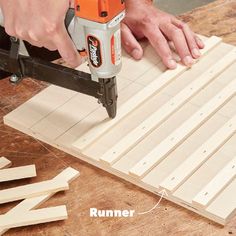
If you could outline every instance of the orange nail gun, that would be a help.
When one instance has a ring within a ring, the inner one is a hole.
[[[110,84],[116,91],[116,81],[115,77],[119,72],[121,68],[121,42],[120,23],[125,15],[124,9],[125,10],[124,0],[75,0],[75,9],[79,25],[83,26],[83,31],[85,42],[85,50],[87,50],[89,65],[92,75],[98,78],[101,84]],[[116,111],[116,102],[113,98],[110,105],[106,107],[110,117],[115,117]],[[83,54],[83,49],[80,50]]]
[[[25,56],[20,54],[20,41],[15,38],[11,38],[10,46],[7,42],[2,42],[0,48],[0,72],[6,72],[11,73],[10,82],[16,84],[20,82],[25,77],[30,77],[66,88],[95,97],[100,101],[107,110],[109,117],[113,118],[116,116],[117,104],[117,93],[116,76],[119,72],[121,68],[121,46],[120,23],[125,15],[125,7],[124,0],[75,0],[75,10],[69,10],[76,16],[74,19],[74,28],[80,29],[75,31],[76,35],[71,35],[74,42],[81,55],[87,58],[91,74],[65,67],[61,65],[57,65],[44,60],[49,59],[54,59],[51,52],[47,52],[43,53],[41,49],[32,46],[25,42],[26,48],[30,56]],[[0,29],[0,42],[2,33]],[[6,48],[2,46],[6,44]],[[69,26],[69,23],[64,22]]]

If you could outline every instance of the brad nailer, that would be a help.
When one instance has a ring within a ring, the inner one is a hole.
[[[67,16],[65,23],[68,27],[68,32],[73,40],[81,56],[88,62],[91,74],[76,70],[49,62],[59,57],[58,53],[52,53],[45,49],[37,48],[24,42],[25,47],[27,50],[28,55],[22,55],[20,48],[22,44],[18,39],[7,36],[1,37],[0,56],[0,71],[5,79],[6,75],[10,75],[10,83],[18,84],[23,78],[28,77],[43,81],[95,97],[106,109],[110,118],[115,118],[117,110],[117,92],[116,77],[121,69],[121,39],[120,24],[125,15],[125,5],[124,0],[75,0],[75,8],[69,10]],[[1,29],[1,35],[5,32]]]

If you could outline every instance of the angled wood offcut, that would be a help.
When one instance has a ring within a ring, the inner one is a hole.
[[[48,180],[50,181],[45,181],[32,184],[25,185],[8,189],[1,190],[0,193],[0,204],[20,200],[27,198],[43,195],[41,194],[48,194],[48,193],[61,191],[70,189],[69,188],[68,184],[66,181],[58,180]]]
[[[50,86],[34,97],[4,117],[4,123],[58,148],[87,162],[158,195],[161,189],[166,189],[168,194],[165,198],[214,221],[224,225],[234,216],[236,207],[235,195],[236,183],[235,177],[236,135],[236,50],[234,46],[223,43],[219,37],[203,38],[206,46],[202,51],[202,58],[189,68],[179,64],[176,70],[166,70],[162,63],[154,60],[152,49],[149,45],[144,50],[144,57],[142,61],[137,62],[124,54],[123,61],[124,66],[117,79],[119,89],[118,108],[117,117],[112,120],[108,119],[104,108],[97,106],[92,99],[82,94],[78,94],[66,89]],[[31,210],[51,196],[51,193],[30,199],[26,199],[6,214],[10,217],[22,211]],[[7,231],[7,227],[1,231]]]
[[[0,235],[3,228],[14,228],[18,227],[34,225],[43,223],[47,223],[55,221],[64,220],[68,218],[66,207],[67,206],[56,206],[58,207],[53,207],[35,210],[30,211],[26,212],[22,212],[24,213],[19,215],[14,215],[14,219],[11,215],[11,217],[5,217],[1,219],[0,224]]]
[[[58,208],[54,209],[52,208],[48,210],[53,211],[49,217],[48,211],[46,215],[44,212],[46,211],[30,211],[38,207],[46,201],[56,193],[57,192],[51,192],[47,194],[43,194],[37,197],[28,198],[22,201],[17,205],[10,210],[5,214],[4,215],[0,215],[0,222],[5,222],[5,225],[0,226],[0,235],[4,233],[10,228],[12,228],[12,223],[14,228],[15,227],[26,225],[35,224],[37,221],[39,224],[39,217],[41,214],[40,223],[46,222],[50,222],[53,219],[59,220],[67,218],[67,214],[64,207],[62,208],[60,207],[58,212]],[[60,173],[55,177],[54,176],[53,180],[65,182],[70,183],[76,178],[78,177],[80,173],[76,170],[70,167],[68,167]],[[10,222],[11,225],[7,225],[8,220],[13,218],[17,220],[13,221],[15,222],[11,221]],[[21,216],[23,212],[25,217],[24,219],[18,217],[20,213]],[[31,221],[34,220],[33,222]]]
[[[11,161],[10,161],[4,157],[0,157],[0,169],[6,168],[11,166]]]

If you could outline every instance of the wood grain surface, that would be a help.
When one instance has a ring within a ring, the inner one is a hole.
[[[224,228],[210,221],[173,204],[164,200],[156,210],[148,214],[131,218],[89,218],[89,208],[94,207],[101,209],[127,209],[139,211],[144,211],[149,209],[157,203],[157,197],[133,185],[121,180],[83,162],[73,157],[3,125],[2,117],[33,96],[48,85],[28,79],[23,81],[20,85],[16,87],[9,84],[7,79],[0,81],[0,114],[1,118],[0,129],[0,156],[5,156],[12,161],[13,166],[36,164],[38,175],[34,181],[42,181],[53,177],[66,167],[70,166],[81,171],[81,177],[74,181],[70,187],[73,191],[58,194],[52,199],[41,206],[43,207],[61,205],[66,203],[68,211],[69,219],[64,222],[57,222],[46,225],[41,225],[11,230],[5,235],[55,235],[59,236],[96,235],[185,235],[227,235],[236,233],[236,217]],[[222,37],[225,42],[236,45],[236,0],[220,0],[206,6],[199,8],[180,17],[189,23],[196,32],[207,36],[216,35]],[[18,181],[13,183],[5,183],[1,184],[1,189],[12,187],[22,184],[28,184],[32,181],[27,179]],[[15,204],[8,204],[0,208],[0,214],[4,213],[11,208]]]

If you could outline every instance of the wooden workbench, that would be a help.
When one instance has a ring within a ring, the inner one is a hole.
[[[53,177],[68,165],[80,170],[81,176],[71,184],[70,192],[58,194],[44,205],[47,206],[58,205],[66,203],[68,207],[69,219],[64,222],[54,223],[19,229],[9,231],[7,235],[68,235],[161,235],[224,235],[236,233],[236,217],[224,228],[182,208],[164,200],[159,207],[149,214],[126,219],[126,218],[115,219],[107,218],[94,219],[89,217],[89,208],[94,207],[101,209],[133,209],[140,212],[149,209],[157,203],[157,197],[134,186],[93,167],[77,159],[5,126],[4,126],[1,120],[0,129],[1,140],[0,145],[0,156],[5,156],[11,160],[16,166],[35,163],[38,170],[38,181],[45,180]],[[220,36],[227,42],[236,45],[236,0],[220,0],[202,8],[193,11],[182,16],[185,21],[189,23],[196,32],[207,36],[214,35]],[[6,79],[0,82],[1,91],[0,96],[0,114],[1,118],[9,112],[43,89],[47,85],[30,80],[26,80],[17,87],[12,87]],[[2,187],[9,187],[21,183],[27,183],[31,180],[8,184]],[[10,204],[0,208],[0,214],[10,208]]]

